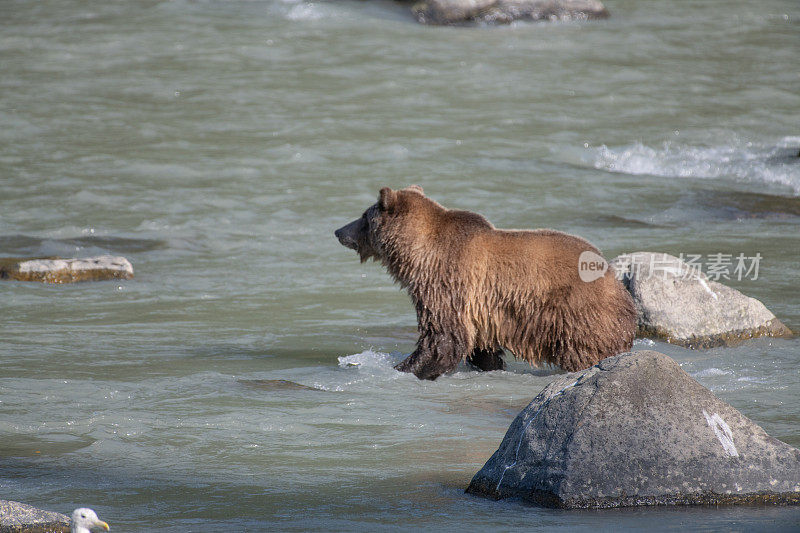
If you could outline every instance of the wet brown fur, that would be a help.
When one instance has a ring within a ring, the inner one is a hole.
[[[425,196],[419,187],[414,186],[401,190],[381,189],[378,202],[367,210],[363,217],[336,231],[341,243],[357,250],[363,262],[370,258],[380,261],[397,282],[407,290],[416,308],[420,336],[415,351],[395,368],[414,373],[420,378],[433,379],[455,368],[463,359],[484,370],[503,368],[502,350],[507,349],[517,357],[534,365],[549,363],[570,371],[583,370],[605,358],[630,349],[635,334],[636,314],[631,297],[609,269],[602,278],[586,283],[579,278],[578,258],[586,249],[599,254],[597,249],[584,239],[553,230],[498,230],[481,215],[466,211],[447,209]]]

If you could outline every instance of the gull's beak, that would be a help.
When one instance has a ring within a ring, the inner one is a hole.
[[[103,528],[105,531],[109,531],[110,529],[109,525],[105,522],[100,520],[98,520],[95,525],[99,528]]]

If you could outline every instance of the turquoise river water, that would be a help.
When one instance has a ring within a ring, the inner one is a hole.
[[[551,227],[587,237],[609,257],[639,250],[760,257],[758,274],[723,281],[764,302],[788,327],[800,332],[800,5],[796,0],[671,2],[608,0],[609,20],[464,28],[433,28],[415,24],[402,3],[351,0],[1,1],[0,9],[0,257],[126,255],[135,267],[135,280],[61,286],[0,281],[0,497],[66,513],[89,505],[117,531],[586,531],[623,530],[724,531],[799,530],[800,509],[766,507],[641,508],[598,511],[557,511],[466,496],[463,489],[499,444],[513,418],[559,371],[514,363],[507,372],[477,373],[465,368],[429,383],[391,369],[414,345],[417,327],[412,305],[377,263],[363,264],[335,240],[332,230],[361,215],[382,186],[422,185],[428,195],[449,207],[477,210],[499,227]],[[707,387],[781,440],[800,448],[800,340],[755,339],[736,347],[693,351],[641,338],[634,347],[664,351]]]

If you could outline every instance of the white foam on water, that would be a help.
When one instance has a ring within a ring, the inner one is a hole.
[[[314,377],[298,374],[296,370],[285,376],[280,377],[309,385],[320,390],[338,392],[357,389],[366,390],[378,386],[384,386],[387,382],[414,376],[394,370],[394,366],[403,360],[407,354],[402,354],[398,352],[388,353],[380,352],[369,349],[359,353],[338,357],[338,368],[329,370],[309,369]]]
[[[762,377],[745,376],[737,378],[737,382],[752,383],[761,384],[765,384],[770,383],[768,379]]]
[[[800,158],[796,157],[800,142],[799,137],[786,137],[774,145],[757,144],[750,142],[708,147],[686,145],[667,141],[655,148],[639,143],[617,147],[602,146],[588,149],[583,155],[582,162],[595,168],[621,174],[659,176],[677,178],[731,178],[739,181],[768,183],[789,187],[796,194],[800,194]]]
[[[363,369],[394,370],[393,366],[399,362],[398,355],[375,351],[369,348],[361,353],[338,357],[338,365],[343,368],[354,367],[358,367]]]
[[[654,340],[646,338],[638,338],[633,340],[633,346],[653,347],[657,344]]]
[[[707,369],[706,369],[690,374],[695,378],[701,378],[715,376],[730,375],[732,372],[724,370],[717,368],[712,367]]]
[[[318,20],[328,16],[319,6],[312,2],[300,3],[291,8],[286,15],[286,19],[293,21],[302,21]]]

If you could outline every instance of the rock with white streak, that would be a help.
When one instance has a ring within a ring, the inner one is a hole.
[[[745,503],[774,504],[800,504],[800,451],[768,435],[764,430],[690,377],[669,356],[653,351],[635,351],[611,357],[582,372],[568,374],[552,382],[515,418],[497,451],[473,479],[466,492],[496,499],[518,497],[539,505],[561,508],[597,508],[648,505],[736,504]]]
[[[34,281],[59,284],[83,281],[96,281],[114,279],[133,279],[133,268],[129,260],[120,256],[105,255],[96,257],[67,259],[53,258],[31,259],[9,258],[0,258],[0,279],[5,279],[21,281]]]
[[[680,259],[665,253],[638,252],[619,256],[611,261],[610,265],[632,295],[638,314],[638,335],[659,338],[674,344],[692,348],[704,348],[733,345],[745,339],[763,336],[788,337],[793,333],[765,307],[763,303],[721,283],[711,280],[701,272]]]
[[[421,0],[412,6],[412,12],[420,23],[435,25],[460,25],[474,23],[505,24],[518,20],[580,20],[605,18],[609,15],[603,4],[598,0]]]

